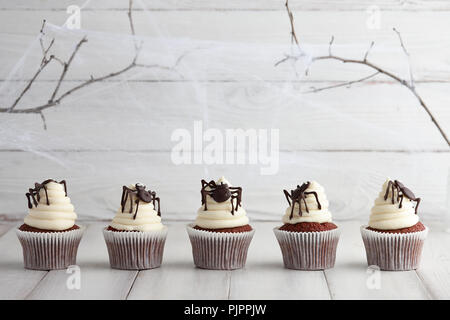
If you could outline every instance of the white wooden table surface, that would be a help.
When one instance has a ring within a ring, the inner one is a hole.
[[[397,272],[381,272],[380,289],[369,289],[366,284],[368,277],[364,247],[359,232],[360,221],[337,222],[342,229],[335,268],[324,271],[302,271],[288,270],[283,267],[281,254],[272,230],[280,222],[252,222],[256,232],[249,251],[246,269],[231,271],[212,271],[195,268],[193,264],[190,244],[185,228],[186,222],[169,222],[169,233],[166,244],[162,266],[157,269],[142,271],[126,271],[110,269],[107,252],[101,230],[108,222],[83,222],[87,229],[79,248],[77,263],[81,270],[81,290],[69,290],[66,285],[69,274],[64,270],[46,272],[27,270],[23,268],[21,248],[14,231],[15,223],[0,223],[0,299],[450,299],[450,253],[447,246],[450,240],[450,233],[446,232],[444,225],[434,222],[425,222],[431,229],[425,245],[421,267],[417,271]]]

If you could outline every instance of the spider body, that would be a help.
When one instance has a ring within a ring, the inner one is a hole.
[[[39,201],[40,201],[40,190],[43,188],[46,196],[46,204],[50,206],[46,185],[51,182],[53,182],[61,184],[64,186],[65,195],[67,196],[67,189],[66,182],[67,181],[63,180],[59,182],[55,180],[51,179],[47,179],[41,183],[35,183],[35,187],[34,188],[30,188],[28,193],[26,193],[26,195],[28,202],[28,208],[32,209],[33,203],[36,207],[37,206]]]
[[[160,198],[156,196],[156,192],[150,190],[146,190],[146,186],[139,184],[135,184],[135,189],[133,189],[123,186],[123,190],[121,200],[121,209],[124,213],[126,202],[129,201],[130,205],[129,213],[133,213],[133,201],[135,205],[133,219],[136,219],[140,201],[147,203],[152,202],[154,207],[157,201],[158,207],[158,216],[161,216],[160,207]],[[132,195],[136,197],[134,201]]]
[[[204,205],[207,211],[207,207],[206,196],[209,195],[215,202],[221,203],[231,199],[231,206],[232,204],[231,214],[233,215],[240,205],[241,207],[242,187],[231,187],[227,184],[222,182],[220,184],[216,184],[216,182],[212,180],[208,182],[204,180],[201,180],[202,187],[201,192],[202,200],[202,205]],[[210,190],[205,189],[209,188]]]
[[[302,184],[301,186],[297,185],[297,188],[289,193],[287,190],[283,190],[286,199],[291,207],[291,211],[289,219],[292,219],[295,205],[295,203],[298,203],[299,207],[299,216],[302,216],[303,212],[302,211],[301,203],[302,199],[305,206],[306,212],[309,213],[309,209],[306,202],[306,197],[311,194],[314,195],[319,210],[321,209],[321,205],[318,199],[318,194],[314,191],[306,192],[306,191],[310,185],[310,184],[309,180],[308,182]]]
[[[387,200],[388,197],[390,192],[392,193],[392,204],[396,203],[395,202],[394,198],[395,192],[396,189],[397,193],[396,201],[399,202],[399,208],[402,208],[402,204],[404,197],[405,197],[410,200],[416,202],[415,210],[415,214],[417,214],[418,207],[420,203],[421,199],[421,198],[416,197],[412,191],[401,183],[400,181],[396,180],[393,181],[389,180],[385,195],[384,196],[384,200]]]

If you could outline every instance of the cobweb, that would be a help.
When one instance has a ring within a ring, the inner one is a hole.
[[[64,98],[61,103],[37,113],[0,113],[0,147],[2,151],[1,186],[4,213],[22,215],[26,212],[22,193],[36,181],[51,177],[68,179],[70,194],[80,216],[109,219],[118,206],[122,185],[140,181],[157,190],[167,219],[192,219],[199,204],[200,179],[215,179],[224,174],[233,184],[244,187],[244,204],[251,218],[279,220],[286,207],[281,190],[290,189],[307,180],[317,180],[325,187],[335,219],[367,219],[371,205],[387,176],[401,180],[419,195],[426,195],[421,209],[426,217],[443,217],[448,210],[449,168],[448,153],[431,152],[446,147],[435,128],[407,90],[380,76],[361,84],[310,93],[314,89],[334,85],[369,75],[371,70],[334,63],[312,63],[312,57],[328,53],[328,43],[321,45],[302,43],[302,57],[274,66],[281,58],[299,53],[289,44],[269,43],[263,40],[248,43],[173,37],[160,25],[150,23],[158,32],[152,37],[135,36],[86,30],[73,30],[47,23],[43,43],[47,45],[55,38],[51,53],[66,61],[84,35],[89,40],[79,50],[59,90],[60,94],[92,77],[97,78],[122,69],[134,59],[136,43],[141,46],[136,67],[115,77],[85,87]],[[176,165],[171,162],[172,133],[181,127],[193,133],[194,123],[200,121],[204,129],[250,129],[279,129],[279,169],[276,175],[266,176],[260,174],[261,164],[190,164]],[[0,86],[0,109],[12,105],[36,71],[42,59],[41,43],[38,35],[25,51],[11,52],[7,56]],[[40,75],[15,109],[23,110],[45,105],[56,85],[63,67],[56,62],[50,64]],[[403,55],[401,48],[379,44],[371,52],[371,58],[403,77],[408,78],[408,66],[405,60],[388,58]],[[367,44],[333,44],[334,52],[352,58],[360,58],[367,49]],[[147,12],[149,22],[153,21],[151,12]]]

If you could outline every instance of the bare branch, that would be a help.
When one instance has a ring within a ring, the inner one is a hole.
[[[49,108],[59,105],[63,99],[84,88],[94,83],[101,82],[118,76],[136,67],[147,68],[156,68],[175,72],[182,76],[176,69],[183,59],[189,52],[189,50],[177,58],[173,66],[163,66],[155,64],[150,65],[142,64],[138,64],[137,61],[143,44],[135,41],[135,55],[129,64],[121,69],[103,76],[97,77],[90,75],[89,79],[69,89],[57,97],[61,85],[70,67],[72,62],[83,44],[88,40],[84,36],[77,44],[68,61],[66,62],[53,55],[47,58],[49,51],[53,45],[54,38],[46,49],[41,41],[44,56],[38,70],[30,80],[25,88],[10,108],[0,108],[0,113],[31,114],[39,114],[43,122],[44,128],[45,130],[47,127],[43,111]],[[50,99],[44,104],[34,107],[15,109],[15,107],[20,100],[26,93],[44,68],[53,60],[57,61],[63,66],[63,70],[58,80],[55,88]],[[132,0],[129,1],[130,5],[128,17],[129,17],[132,33],[134,36],[134,29],[132,17],[132,12],[131,8],[132,4]],[[41,34],[43,35],[42,29]]]
[[[410,81],[409,82],[401,77],[371,62],[367,59],[370,52],[375,43],[372,41],[362,60],[356,59],[350,59],[334,55],[331,50],[334,40],[334,36],[330,39],[328,50],[328,55],[324,56],[317,56],[312,59],[311,64],[317,61],[324,60],[335,60],[343,63],[363,65],[371,69],[375,72],[370,75],[363,78],[335,85],[319,88],[315,88],[304,93],[313,92],[317,92],[334,88],[351,85],[355,83],[367,80],[379,74],[382,74],[394,80],[407,88],[416,98],[421,106],[430,117],[431,120],[450,148],[450,141],[446,134],[430,110],[416,90],[410,60],[410,56],[405,46],[400,33],[397,29],[393,28],[399,38],[400,44],[408,60]],[[293,21],[294,21],[292,13],[289,8],[287,0],[286,6],[291,24],[291,36],[295,36]],[[275,64],[275,66],[292,59],[298,60],[298,57],[287,55]],[[305,72],[308,73],[309,65]]]

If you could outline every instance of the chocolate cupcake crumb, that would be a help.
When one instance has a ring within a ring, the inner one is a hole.
[[[370,230],[382,233],[391,233],[395,234],[402,233],[408,233],[419,232],[425,230],[425,226],[420,222],[419,222],[414,225],[413,226],[399,229],[391,230],[384,230],[368,227],[365,229]]]
[[[65,232],[73,230],[79,229],[80,227],[76,225],[73,225],[71,228],[63,230],[53,230],[41,229],[30,226],[26,224],[22,224],[19,228],[19,230],[27,232],[47,233],[52,233],[57,232],[57,233],[61,232]]]
[[[279,230],[295,232],[314,232],[327,231],[332,230],[337,228],[337,226],[333,223],[327,222],[323,223],[311,222],[300,222],[302,223],[292,224],[285,224],[279,228]]]
[[[211,229],[199,227],[200,226],[194,226],[193,228],[197,230],[208,231],[212,232],[231,233],[248,232],[253,230],[251,226],[248,223],[247,225],[230,228]]]

